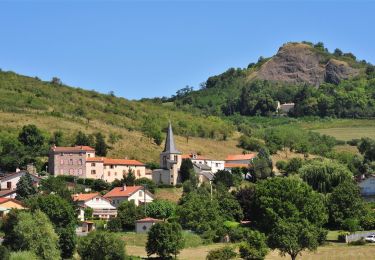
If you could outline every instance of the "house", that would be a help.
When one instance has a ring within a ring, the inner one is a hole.
[[[205,164],[201,164],[193,163],[193,167],[196,174],[197,174],[199,184],[200,183],[206,182],[210,182],[212,181],[214,177],[214,173],[212,172],[212,168]]]
[[[294,110],[295,103],[288,103],[280,104],[279,100],[278,102],[277,100],[277,105],[276,112],[280,114],[288,114],[293,108]]]
[[[11,209],[25,209],[24,205],[19,201],[15,199],[9,198],[0,198],[0,217],[2,217],[6,215]]]
[[[24,171],[17,169],[16,172],[10,173],[8,173],[0,175],[0,190],[15,190],[16,188],[16,186],[21,177],[27,174],[27,171]],[[41,180],[41,178],[35,175],[31,174],[30,175],[30,176],[35,186],[38,186]]]
[[[131,171],[133,172],[136,178],[146,177],[151,178],[151,176],[146,174],[146,168],[144,164],[136,160],[121,159],[117,159],[101,157],[95,157],[95,151],[92,147],[86,146],[64,147],[58,147],[54,146],[50,149],[49,160],[49,172],[55,176],[62,175],[71,175],[80,178],[101,179],[108,182],[112,182],[117,179],[120,180]]]
[[[17,194],[16,192],[18,191],[15,189],[11,190],[7,189],[4,190],[0,190],[0,198],[12,198],[12,199],[16,198]]]
[[[84,209],[88,207],[93,209],[93,215],[94,219],[96,217],[102,219],[108,219],[113,218],[117,216],[117,212],[116,207],[114,207],[108,199],[104,198],[98,193],[88,193],[84,194],[80,193],[82,194],[76,194],[72,195],[72,197],[73,201],[77,203],[80,209],[79,216],[79,218],[82,222],[84,219]]]
[[[112,182],[116,179],[120,180],[131,171],[135,176],[137,178],[141,178],[146,177],[146,168],[144,164],[136,160],[120,159],[116,159],[100,157],[95,157],[91,158],[87,158],[86,163],[86,178],[102,179],[108,182]]]
[[[359,182],[360,191],[362,196],[374,196],[375,194],[375,176],[371,176]]]
[[[182,159],[189,159],[191,160],[193,164],[202,165],[206,165],[211,168],[211,173],[215,174],[216,172],[220,170],[224,170],[224,167],[225,161],[221,160],[214,160],[204,156],[193,153],[189,154],[184,154],[182,155]]]
[[[136,221],[136,233],[148,233],[148,232],[154,224],[155,224],[162,221],[161,220],[152,218],[145,218]]]
[[[181,182],[179,174],[179,170],[181,166],[182,158],[182,153],[176,149],[173,134],[171,123],[169,123],[164,149],[160,155],[160,163],[161,169],[154,169],[152,176],[153,181],[157,184],[166,184],[175,185]]]
[[[134,201],[135,205],[139,206],[138,205],[151,202],[155,199],[154,198],[153,194],[151,193],[142,186],[127,186],[125,185],[121,187],[116,187],[103,196],[105,198],[109,200],[110,200],[113,206],[117,207],[124,201]]]

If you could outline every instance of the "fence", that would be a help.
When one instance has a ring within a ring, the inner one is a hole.
[[[359,240],[362,238],[364,238],[370,235],[371,235],[375,234],[375,231],[369,231],[365,232],[357,232],[353,234],[347,235],[346,238],[346,243],[347,243]]]

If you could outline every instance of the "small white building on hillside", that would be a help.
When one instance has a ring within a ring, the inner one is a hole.
[[[16,172],[3,174],[4,175],[0,176],[0,190],[15,190],[18,182],[22,176],[26,175],[28,173],[25,171],[17,170]],[[41,178],[35,175],[31,174],[30,175],[30,176],[35,186],[38,186],[41,179]]]
[[[146,203],[151,203],[154,199],[154,197],[152,193],[147,190],[146,189],[145,191],[143,186],[127,186],[125,185],[121,187],[116,187],[103,196],[105,198],[111,201],[112,205],[116,207],[116,208],[124,201],[134,201],[135,205],[139,206],[138,205]]]

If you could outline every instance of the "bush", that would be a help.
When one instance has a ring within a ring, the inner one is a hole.
[[[341,242],[346,242],[346,236],[350,234],[350,232],[344,231],[340,231],[338,235],[338,241]]]
[[[237,257],[237,254],[232,247],[226,246],[225,247],[209,251],[209,252],[206,258],[208,260],[216,260],[223,259],[228,260],[233,259]]]
[[[29,251],[20,251],[16,252],[12,252],[10,255],[9,260],[39,260],[39,258],[33,252]],[[1,259],[3,259],[2,257]]]
[[[2,245],[0,245],[0,259],[8,260],[10,255],[10,253],[7,247],[6,247]]]
[[[358,219],[354,218],[348,218],[343,221],[342,226],[343,229],[348,231],[350,232],[354,232],[362,229],[360,225],[360,221]]]
[[[109,260],[118,260],[125,259],[125,245],[124,241],[120,239],[114,234],[102,231],[93,231],[85,237],[80,238],[77,249],[79,255],[80,255],[81,259],[88,260],[104,259]]]
[[[362,238],[356,241],[349,242],[348,245],[353,246],[359,246],[364,245],[366,244],[366,240],[365,242],[364,238]]]

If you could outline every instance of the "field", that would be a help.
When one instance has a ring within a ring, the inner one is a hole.
[[[346,141],[354,139],[359,139],[363,137],[367,137],[375,139],[375,127],[346,127],[342,128],[331,128],[314,130],[317,132],[335,137],[336,139]]]

